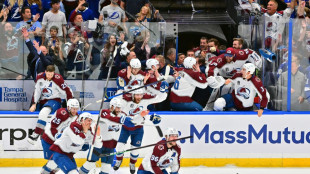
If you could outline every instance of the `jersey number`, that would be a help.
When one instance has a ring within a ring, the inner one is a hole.
[[[158,157],[157,157],[153,155],[151,157],[152,162],[153,161],[158,162]]]
[[[62,119],[56,118],[54,118],[52,122],[56,124],[60,124],[61,120]]]
[[[176,78],[174,85],[174,89],[178,90],[179,86],[179,81],[181,77],[180,76]]]

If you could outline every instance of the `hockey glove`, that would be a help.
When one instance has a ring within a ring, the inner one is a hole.
[[[120,55],[124,57],[126,57],[130,52],[127,47],[128,43],[129,42],[124,42],[121,46]]]
[[[126,116],[122,116],[120,119],[120,123],[123,124],[128,127],[133,127],[136,126],[132,123],[132,119],[131,118]]]
[[[161,121],[161,117],[158,115],[154,113],[154,115],[153,113],[150,117],[150,121],[154,122],[152,123],[156,125],[160,123]]]
[[[168,89],[169,85],[166,81],[162,81],[160,87],[160,92],[165,93],[163,92],[168,92]]]
[[[63,133],[56,133],[54,137],[55,139],[55,140],[60,138],[62,134]]]

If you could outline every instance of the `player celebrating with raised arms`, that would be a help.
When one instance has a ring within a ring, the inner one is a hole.
[[[100,127],[98,127],[96,134],[91,132],[91,128],[92,122],[94,118],[89,112],[85,112],[80,114],[79,118],[75,121],[71,123],[69,127],[66,128],[60,137],[54,143],[50,148],[53,153],[52,159],[65,174],[79,174],[75,160],[73,157],[74,154],[81,150],[87,150],[94,136],[96,136],[94,147],[101,147],[101,143],[102,139],[100,135]]]
[[[263,86],[262,82],[259,78],[254,75],[255,69],[255,65],[251,63],[247,63],[243,65],[241,73],[237,73],[230,79],[226,80],[225,84],[228,84],[232,82],[234,86],[231,94],[226,94],[216,100],[214,104],[214,111],[222,111],[229,108],[234,108],[238,110],[253,110],[254,99],[257,93],[261,100],[260,105],[260,109],[256,111],[258,112],[258,117],[262,116],[263,111],[266,107],[268,103],[269,98],[269,94],[265,87]]]
[[[172,140],[178,139],[179,134],[177,130],[173,128],[168,128],[165,134],[165,138],[158,142],[156,146],[154,147],[152,152],[146,155],[141,164],[138,170],[137,174],[169,174],[166,170],[169,166],[171,170],[170,174],[178,174],[179,169],[180,167],[180,163],[181,147],[174,141]]]
[[[49,149],[54,142],[58,135],[76,119],[78,115],[78,111],[80,107],[79,101],[76,99],[69,99],[67,103],[67,108],[61,108],[57,110],[51,119],[51,121],[46,125],[45,130],[42,136],[41,142],[43,147],[44,159],[48,160],[48,161],[43,167],[41,171],[41,174],[48,174],[52,172],[56,173],[59,169],[54,161],[51,159],[53,152]]]
[[[117,124],[118,123],[123,124],[128,127],[132,127],[136,126],[132,123],[132,118],[126,116],[121,110],[122,104],[119,98],[113,98],[110,102],[110,108],[108,109],[103,109],[101,113],[99,125],[100,127],[102,138],[102,146],[99,148],[94,148],[94,151],[96,151],[101,154],[108,154],[114,152],[114,147],[115,149],[120,133],[121,125]],[[90,161],[86,161],[80,169],[80,174],[86,174],[90,172],[91,170],[96,168],[96,166],[95,162],[99,160],[99,156],[92,152],[92,156]],[[111,168],[111,164],[113,163],[114,156],[107,156],[101,158],[101,169],[100,174],[107,174],[109,173]]]
[[[33,99],[33,103],[29,110],[31,112],[40,111],[38,120],[36,126],[35,130],[29,138],[27,139],[29,143],[34,144],[38,138],[44,131],[47,120],[49,114],[54,112],[61,107],[61,97],[62,95],[66,96],[67,100],[73,98],[73,94],[71,90],[67,85],[61,75],[55,73],[55,67],[52,65],[48,65],[45,72],[39,73],[36,79]]]

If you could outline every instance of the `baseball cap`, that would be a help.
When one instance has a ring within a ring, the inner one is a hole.
[[[225,52],[225,56],[232,57],[236,54],[235,53],[234,48],[230,47],[228,48],[227,48]]]
[[[73,28],[72,26],[68,31],[67,33],[69,34],[74,32],[75,30],[74,26]]]

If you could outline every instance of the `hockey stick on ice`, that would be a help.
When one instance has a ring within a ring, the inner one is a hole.
[[[160,80],[159,80],[155,82],[142,86],[141,86],[137,88],[132,89],[119,94],[117,94],[113,96],[111,96],[107,98],[103,98],[99,100],[96,101],[96,103],[98,103],[104,101],[109,100],[116,97],[129,93],[138,89],[139,89],[149,86],[153,85],[165,80],[166,79],[162,79]],[[86,105],[82,110],[83,111],[89,106],[94,103],[90,103]]]
[[[155,144],[151,144],[135,148],[128,149],[120,152],[116,152],[105,154],[100,154],[99,152],[95,151],[94,150],[94,154],[95,154],[101,158],[102,157],[112,156],[114,155],[121,154],[126,152],[130,152],[131,151],[145,148],[157,145],[159,144],[157,143],[153,143]],[[158,143],[161,144],[165,144],[171,142],[177,141],[190,138],[194,137],[192,136],[186,136],[188,137],[184,137],[169,141],[164,142],[162,143]]]

